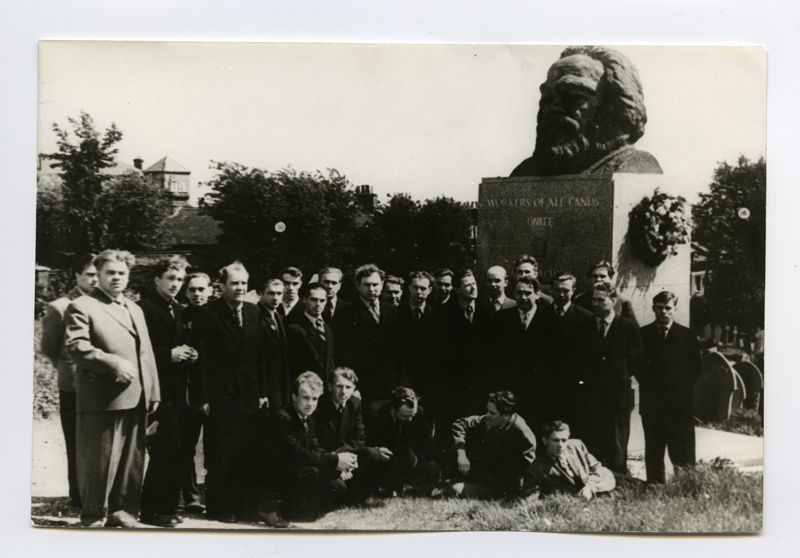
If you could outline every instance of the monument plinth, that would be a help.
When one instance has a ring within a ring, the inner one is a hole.
[[[538,259],[541,283],[547,286],[555,272],[566,269],[578,278],[577,293],[587,289],[592,285],[585,273],[590,266],[601,260],[608,260],[615,266],[618,291],[630,300],[642,325],[653,320],[652,297],[663,289],[670,290],[679,297],[677,322],[689,324],[690,272],[690,242],[678,245],[677,254],[668,256],[664,262],[655,267],[648,266],[632,253],[627,238],[630,212],[642,199],[652,196],[656,189],[667,194],[686,197],[697,191],[698,187],[676,177],[654,174],[609,174],[605,175],[569,175],[550,177],[484,178],[479,188],[477,240],[477,267],[480,274],[493,265],[501,265],[510,271],[513,261],[522,254],[529,254]]]

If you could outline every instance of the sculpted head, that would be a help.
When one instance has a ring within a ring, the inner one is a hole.
[[[641,82],[636,68],[625,55],[607,47],[580,46],[565,49],[558,60],[549,69],[546,81],[540,87],[541,97],[537,119],[537,138],[533,159],[536,175],[573,174],[583,172],[606,155],[624,146],[633,144],[643,135],[647,118]]]

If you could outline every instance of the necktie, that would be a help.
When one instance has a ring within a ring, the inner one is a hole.
[[[420,308],[416,308],[415,310],[414,308],[414,315],[416,320],[421,320],[422,316],[422,311]]]
[[[605,321],[604,319],[600,319],[599,321],[598,319],[598,331],[599,339],[601,343],[604,341],[605,337]]]
[[[565,311],[564,307],[557,307],[556,310],[558,317],[562,317],[565,315]]]
[[[473,319],[473,314],[474,310],[472,306],[468,305],[465,309],[465,314],[466,318],[469,323],[472,323]]]
[[[523,328],[523,330],[527,328],[529,312],[525,312],[521,314],[521,320]]]
[[[376,323],[380,323],[379,312],[379,305],[377,301],[374,301],[370,306],[370,310],[374,319],[375,319]]]
[[[234,317],[239,327],[242,329],[243,325],[242,306],[238,307],[234,310]]]
[[[501,304],[499,300],[494,300],[493,303],[494,312],[496,312],[500,310],[501,308]]]
[[[660,328],[661,332],[661,335],[663,340],[667,340],[666,339],[668,335],[668,331],[669,331],[667,327],[662,327]]]
[[[175,313],[173,305],[174,303],[175,302],[172,301],[168,302],[168,308],[170,315],[174,320],[175,317]]]
[[[324,322],[322,318],[317,318],[315,324],[318,332],[322,341],[325,341],[326,339],[325,331]]]

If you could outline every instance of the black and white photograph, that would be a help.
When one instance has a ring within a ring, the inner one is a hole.
[[[429,44],[44,40],[38,42],[38,71],[31,525],[78,530],[242,530],[272,532],[502,531],[575,533],[756,534],[763,530],[767,147],[767,50],[760,46]]]

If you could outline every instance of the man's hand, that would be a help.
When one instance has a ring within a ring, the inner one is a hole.
[[[269,408],[269,402],[268,397],[260,397],[259,400],[259,409],[265,408]]]
[[[591,489],[587,487],[584,486],[581,490],[579,494],[585,499],[587,500],[591,500],[592,499],[594,495]]]
[[[196,351],[192,348],[184,344],[180,346],[172,348],[171,353],[171,359],[174,363],[186,361],[190,362],[194,361],[197,357]]]
[[[353,475],[352,471],[345,471],[341,472],[340,477],[343,481],[346,481],[352,479]]]
[[[159,406],[159,402],[157,401],[151,401],[149,404],[148,415],[155,413]]]
[[[347,471],[351,471],[358,467],[357,460],[357,456],[350,452],[337,453],[338,461],[336,469],[343,472]]]
[[[470,470],[470,462],[466,455],[465,451],[461,449],[458,450],[457,460],[458,472],[462,475],[467,476]]]
[[[379,455],[379,459],[382,461],[388,461],[393,455],[393,453],[388,448],[382,447],[378,447],[377,450]]]
[[[210,410],[210,405],[207,403],[200,405],[199,409],[205,416],[209,416]]]
[[[118,383],[131,384],[138,376],[138,370],[136,366],[127,361],[123,361],[116,371],[116,376],[115,381]]]

